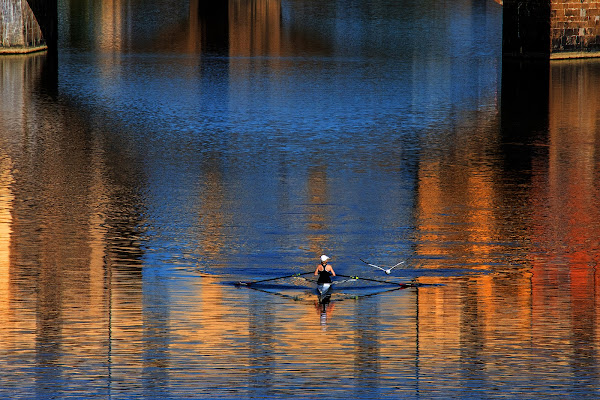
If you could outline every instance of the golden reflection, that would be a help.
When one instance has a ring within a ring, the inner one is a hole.
[[[442,234],[438,219],[439,213],[444,211],[443,208],[445,205],[441,189],[442,181],[440,174],[440,164],[438,160],[437,162],[422,163],[419,169],[418,186],[419,195],[417,207],[419,218],[419,229],[421,232],[421,239],[422,243],[417,250],[422,254],[430,252],[434,254],[445,254],[446,250],[441,247],[442,241]]]
[[[496,247],[492,244],[499,233],[495,222],[501,217],[495,214],[498,194],[495,185],[496,173],[491,166],[481,165],[470,165],[469,154],[458,155],[454,165],[449,165],[441,161],[423,161],[419,168],[418,187],[417,218],[420,241],[416,249],[418,255],[437,258],[442,257],[450,262],[466,262],[476,265],[486,265],[490,263],[488,255]]]
[[[186,52],[191,53],[200,53],[202,49],[202,35],[201,26],[198,19],[199,11],[199,2],[202,0],[189,0],[189,19],[188,17],[189,24],[187,34],[184,35],[185,47]],[[174,37],[171,35],[171,39]]]
[[[110,192],[109,186],[106,180],[107,173],[105,164],[102,158],[103,154],[101,150],[103,144],[97,139],[93,142],[90,162],[93,168],[91,168],[90,193],[91,212],[89,216],[90,260],[89,264],[90,300],[90,309],[95,310],[105,310],[107,306],[105,293],[107,281],[107,276],[106,261],[108,246],[106,234],[106,229],[107,223],[106,216],[110,213],[105,194]]]
[[[10,281],[10,258],[11,254],[10,247],[10,239],[12,231],[12,208],[14,200],[14,196],[11,188],[14,181],[12,174],[12,163],[6,156],[0,159],[0,326],[0,330],[10,326],[14,327],[14,312],[11,308],[12,299],[11,298],[12,293]],[[9,335],[0,335],[7,340],[3,340],[3,345],[5,346],[12,342]]]
[[[486,372],[485,376],[502,376],[508,371],[520,370],[525,372],[534,365],[530,357],[531,334],[530,328],[532,323],[530,277],[526,274],[514,274],[506,277],[496,276],[482,276],[465,279],[437,279],[445,286],[437,288],[418,288],[417,315],[418,335],[418,373],[424,376],[435,377],[439,371],[446,371],[448,377],[460,378],[460,373],[451,372],[466,368],[480,368]],[[510,358],[501,362],[487,358],[492,354],[499,355],[510,354]]]
[[[600,235],[600,208],[598,204],[598,174],[600,139],[598,128],[600,104],[600,62],[596,60],[581,61],[558,61],[550,64],[549,114],[549,143],[547,169],[540,169],[533,191],[535,234],[545,252],[532,257],[533,271],[533,311],[536,316],[535,329],[541,337],[548,331],[561,331],[571,333],[563,339],[568,341],[570,335],[588,343],[595,343],[598,332],[596,324],[599,282],[596,270],[600,259],[600,251],[598,239]],[[591,355],[588,350],[574,348],[573,352]]]
[[[572,273],[579,268],[588,269],[596,266],[599,259],[599,253],[596,245],[599,229],[597,224],[600,209],[598,205],[598,175],[600,137],[598,133],[598,122],[600,118],[600,94],[596,89],[600,83],[600,60],[588,60],[587,62],[577,61],[552,62],[550,70],[550,100],[548,182],[547,188],[538,188],[547,191],[546,196],[553,200],[548,204],[549,210],[544,214],[539,214],[539,226],[546,241],[551,240],[550,244],[559,244],[565,247],[559,252],[568,258],[572,267]]]
[[[321,326],[324,331],[327,327],[327,321],[331,318],[333,310],[336,304],[328,301],[321,302],[315,299],[314,303],[315,309],[318,315]]]
[[[122,0],[103,0],[100,4],[101,9],[98,24],[100,31],[96,36],[99,48],[104,51],[115,52],[120,52],[125,44],[124,29],[124,24],[126,21],[122,14],[123,2]]]
[[[193,297],[185,299],[185,305],[194,305],[190,308],[186,308],[185,312],[175,312],[173,316],[174,323],[172,327],[172,335],[181,339],[179,345],[197,355],[212,355],[217,348],[222,359],[232,361],[238,357],[240,350],[236,342],[241,337],[248,337],[251,333],[248,326],[248,317],[245,312],[231,307],[227,299],[231,295],[224,290],[225,286],[215,277],[203,276],[198,285],[193,292]],[[218,369],[215,373],[219,373]]]
[[[229,0],[229,54],[232,56],[246,56],[263,55],[276,56],[280,55],[282,43],[281,22],[281,4],[279,0]]]
[[[112,361],[140,367],[140,346],[143,329],[141,275],[133,257],[139,259],[134,238],[136,216],[131,205],[120,201],[124,197],[133,202],[132,196],[122,196],[117,190],[122,187],[133,188],[132,182],[117,182],[109,177],[117,175],[109,168],[103,142],[96,136],[92,144],[89,128],[78,112],[38,100],[33,87],[43,73],[45,54],[25,57],[0,58],[1,99],[0,140],[2,151],[0,166],[0,318],[4,350],[14,350],[21,369],[40,361],[39,367],[77,366],[84,360],[103,365],[112,356]],[[127,167],[127,157],[118,157],[120,172]],[[115,246],[115,238],[124,237],[123,246]],[[106,370],[97,370],[100,376]]]
[[[506,217],[500,212],[504,189],[499,179],[502,173],[494,163],[487,161],[484,155],[485,149],[499,153],[498,136],[471,132],[451,139],[457,143],[452,152],[444,157],[420,161],[418,174],[416,225],[418,240],[414,251],[424,258],[422,267],[429,268],[465,266],[470,269],[487,268],[496,261],[493,257],[498,248],[495,243],[499,240],[511,240],[502,236]],[[419,366],[419,372],[431,377],[438,370],[451,370],[459,365],[483,358],[486,353],[511,348],[515,342],[528,342],[532,315],[530,308],[532,291],[529,274],[517,271],[505,277],[497,274],[460,278],[437,277],[419,278],[420,283],[443,284],[444,288],[417,288],[417,319]],[[486,369],[502,369],[493,365],[486,365]],[[428,358],[430,354],[439,355],[435,360]],[[524,227],[515,226],[516,231],[525,231]],[[496,132],[491,125],[485,132]]]
[[[226,194],[223,181],[221,159],[214,157],[210,157],[206,162],[202,185],[203,189],[200,196],[198,209],[199,225],[202,229],[198,239],[200,248],[199,252],[204,256],[206,260],[222,260],[225,255],[222,251],[227,245],[227,235],[226,228],[228,220],[227,214],[223,211],[223,207],[226,200]]]
[[[0,216],[0,336],[2,340],[0,347],[6,351],[17,349],[24,351],[32,348],[36,330],[35,303],[28,295],[32,274],[24,268],[17,268],[14,264],[16,260],[20,260],[19,251],[13,240],[14,234],[21,234],[15,216],[15,204],[23,200],[19,194],[17,177],[15,173],[19,168],[12,157],[19,154],[15,151],[27,136],[30,113],[33,109],[29,93],[34,90],[36,80],[43,69],[44,53],[26,56],[0,56]]]
[[[283,47],[283,39],[281,21],[281,3],[277,0],[227,0],[224,6],[217,6],[204,3],[199,0],[189,0],[187,21],[182,20],[163,28],[154,38],[145,38],[146,44],[155,51],[175,51],[189,53],[201,53],[206,45],[226,47],[230,56],[239,57],[262,55],[280,55]],[[131,16],[124,0],[108,0],[102,2],[98,11],[98,24],[100,31],[96,37],[98,48],[107,52],[119,52],[139,43],[132,43],[133,34]]]

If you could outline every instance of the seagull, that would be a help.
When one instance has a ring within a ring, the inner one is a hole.
[[[363,262],[372,267],[377,268],[383,271],[387,274],[391,274],[391,270],[400,265],[405,263],[405,261],[401,261],[401,262],[387,269],[384,268],[374,264],[369,263],[361,259],[359,259]]]

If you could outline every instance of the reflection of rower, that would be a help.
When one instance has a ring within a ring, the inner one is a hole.
[[[331,303],[329,298],[327,295],[324,299],[315,302],[315,308],[320,317],[320,324],[323,330],[327,330],[327,323],[328,319],[331,315],[334,307],[334,303]]]
[[[325,255],[321,255],[321,263],[317,267],[315,271],[314,275],[318,275],[317,283],[319,292],[321,296],[325,296],[329,291],[332,283],[331,276],[336,276],[336,275],[331,265],[326,262],[331,258]]]

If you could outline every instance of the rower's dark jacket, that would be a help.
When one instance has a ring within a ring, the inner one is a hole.
[[[325,267],[324,265],[322,271],[319,271],[319,275],[317,283],[319,284],[324,283],[330,283],[332,282],[331,277],[331,272],[326,270]]]

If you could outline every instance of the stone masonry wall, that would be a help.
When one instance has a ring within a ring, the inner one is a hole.
[[[551,58],[558,58],[581,57],[590,56],[592,52],[600,52],[600,0],[551,0]]]
[[[558,59],[563,58],[600,57],[600,0],[503,0],[503,52],[505,56],[525,57]]]
[[[26,0],[0,0],[0,50],[3,48],[26,47],[33,47],[42,45],[44,41],[40,27],[33,13]]]

